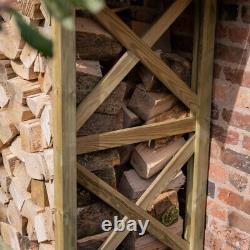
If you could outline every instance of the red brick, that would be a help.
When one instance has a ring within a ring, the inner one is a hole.
[[[243,43],[247,41],[249,32],[249,29],[245,27],[242,27],[238,25],[230,25],[228,29],[228,37],[230,41],[237,43]]]
[[[207,214],[212,216],[213,217],[217,218],[223,221],[226,221],[228,217],[228,213],[226,207],[221,205],[213,199],[208,199],[207,204]]]
[[[228,109],[223,109],[222,116],[223,120],[227,122],[233,126],[249,131],[250,131],[250,113],[241,113],[237,111],[227,110]]]
[[[228,33],[228,26],[220,22],[218,22],[216,28],[216,38],[219,39],[226,38]]]
[[[243,147],[248,150],[250,150],[250,137],[248,136],[244,136],[243,141]]]
[[[243,201],[243,197],[225,188],[218,188],[218,198],[225,203],[236,208],[240,209],[241,204]]]
[[[215,164],[210,164],[209,169],[209,180],[211,180],[215,182],[224,183],[226,182],[228,175],[226,171],[225,170],[224,166],[221,165],[217,163],[213,163]]]
[[[245,176],[235,173],[230,173],[229,176],[229,180],[230,184],[234,187],[240,192],[244,191],[246,189],[248,182],[248,178]]]
[[[250,23],[250,6],[243,6],[242,9],[241,13],[242,19],[242,21],[246,23]]]
[[[221,155],[221,159],[223,162],[224,163],[242,171],[246,173],[250,174],[250,156],[236,152],[230,149],[226,149],[222,151]]]
[[[239,47],[228,46],[218,43],[217,42],[215,49],[215,58],[218,59],[223,60],[227,62],[235,63],[243,65],[247,64],[246,63],[248,58],[248,54],[247,49],[237,48]]]
[[[215,103],[224,104],[229,102],[230,100],[230,86],[226,85],[228,84],[219,83],[215,82],[213,85],[213,99]]]
[[[215,63],[214,65],[214,69],[213,76],[215,78],[220,78],[220,75],[222,71],[222,67],[218,64]]]
[[[225,79],[229,81],[234,84],[238,84],[243,86],[250,87],[250,72],[246,70],[236,68],[236,69],[229,67],[224,67],[223,70],[224,76],[225,74]]]
[[[211,232],[207,231],[206,230],[205,239],[205,246],[210,249],[213,250],[221,250],[222,244],[222,240],[215,237]]]
[[[219,118],[220,111],[218,107],[219,106],[214,103],[212,103],[211,112],[211,118],[214,120],[218,120]]]
[[[217,125],[212,124],[211,131],[212,137],[221,142],[224,143],[235,145],[239,144],[238,143],[239,138],[239,134],[236,132],[231,130],[227,130]]]
[[[242,108],[246,108],[249,109],[250,107],[250,88],[239,88],[237,91],[237,92],[234,102],[236,107],[237,106]]]
[[[245,216],[235,211],[234,211],[230,213],[228,217],[229,223],[229,225],[234,227],[240,229],[240,230],[250,234],[250,218],[249,216]]]

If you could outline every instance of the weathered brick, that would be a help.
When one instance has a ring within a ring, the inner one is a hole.
[[[226,221],[228,217],[228,212],[226,208],[226,206],[224,206],[218,203],[216,200],[212,199],[208,199],[207,204],[207,214],[211,216],[219,219],[223,221]]]
[[[220,2],[219,9],[219,17],[221,20],[232,21],[236,21],[238,16],[239,8],[240,7],[236,4],[226,4],[222,2]]]
[[[230,100],[230,86],[227,84],[215,82],[213,85],[213,91],[212,96],[213,102],[217,103],[218,104],[224,104],[229,102]]]
[[[237,48],[239,47],[228,46],[218,43],[217,42],[215,49],[215,58],[218,59],[223,60],[227,62],[235,63],[243,65],[245,65],[247,61],[248,57],[248,53],[247,49]]]
[[[233,186],[240,192],[244,191],[246,189],[248,182],[248,178],[245,176],[235,173],[230,173],[229,176],[229,181],[231,184]]]
[[[249,30],[249,28],[243,27],[239,25],[230,25],[228,29],[228,37],[231,42],[238,43],[242,43],[246,42],[249,38],[248,36]]]
[[[238,143],[239,138],[239,134],[236,132],[231,130],[227,130],[217,125],[213,124],[211,127],[211,133],[212,137],[219,141],[223,142],[224,143],[235,145],[239,144]]]
[[[248,199],[244,199],[244,200],[241,205],[240,210],[241,210],[249,215],[250,215],[250,200]]]
[[[248,136],[244,136],[243,141],[243,147],[248,150],[250,150],[250,137]]]
[[[250,88],[244,88],[242,87],[237,90],[237,95],[236,95],[234,103],[235,103],[235,106],[237,106],[241,108],[245,108],[249,109],[250,107]]]
[[[228,25],[226,25],[220,22],[218,22],[216,26],[216,38],[218,39],[222,39],[227,37],[228,35]]]
[[[221,154],[221,148],[219,144],[218,146],[218,141],[217,143],[214,139],[211,141],[210,148],[210,157],[215,159],[219,159]]]
[[[227,173],[224,167],[225,166],[223,166],[218,163],[213,163],[215,164],[210,164],[209,169],[209,180],[211,180],[215,182],[224,183],[226,182],[228,174]]]
[[[224,67],[223,70],[224,75],[226,80],[229,81],[234,84],[238,84],[243,86],[250,87],[250,72],[246,70],[235,68],[228,67]]]
[[[218,188],[218,198],[225,203],[229,205],[239,209],[243,201],[243,197],[225,188]]]
[[[250,217],[246,216],[243,215],[235,211],[233,211],[229,214],[228,219],[229,221],[229,225],[234,227],[240,229],[240,230],[250,234]]]
[[[241,17],[242,17],[242,21],[246,23],[250,23],[250,6],[242,6]]]
[[[210,181],[208,181],[208,185],[207,190],[208,196],[210,196],[212,198],[216,197],[215,196],[215,183]]]
[[[223,109],[222,114],[222,118],[231,125],[245,130],[250,131],[250,113],[241,113],[237,111],[227,110],[228,109]]]
[[[216,238],[216,236],[211,233],[212,232],[206,231],[205,238],[205,245],[208,249],[215,250],[221,250],[222,244],[223,243],[221,239]]]
[[[223,162],[224,163],[233,167],[249,174],[250,174],[250,156],[239,153],[234,151],[230,149],[225,149],[221,154],[221,159]]]
[[[220,78],[220,75],[222,71],[222,69],[221,65],[215,63],[214,65],[214,69],[213,76],[215,78]]]

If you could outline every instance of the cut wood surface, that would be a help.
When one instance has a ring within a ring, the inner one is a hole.
[[[32,67],[28,68],[18,59],[14,61],[11,61],[11,65],[13,69],[14,72],[18,75],[22,77],[23,79],[28,80],[34,80],[38,78],[38,73],[34,72],[34,68]]]
[[[163,137],[192,132],[194,131],[195,122],[195,118],[185,118],[174,121],[170,121],[140,126],[140,127],[129,128],[125,129],[96,135],[84,136],[77,138],[77,154],[81,154],[94,151],[117,147],[125,145],[132,144],[153,139],[161,138]]]
[[[163,146],[156,149],[152,149],[148,147],[146,143],[142,143],[136,146],[132,154],[130,162],[131,164],[140,176],[146,179],[150,178],[152,176],[160,171],[164,166],[176,153],[185,143],[185,140],[182,138],[178,138],[170,141],[170,142]]]

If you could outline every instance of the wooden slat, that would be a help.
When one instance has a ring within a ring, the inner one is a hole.
[[[198,62],[200,35],[200,27],[201,15],[200,0],[194,0],[194,19],[194,31],[193,46],[193,50],[192,71],[192,76],[191,89],[196,92],[197,92],[197,81],[198,65],[199,67]],[[189,160],[187,169],[186,190],[186,214],[190,214],[191,213],[192,205],[192,199],[193,173],[194,157],[193,157]],[[191,218],[188,216],[185,217],[184,238],[188,240],[190,233],[190,229],[191,221],[190,223]],[[193,115],[191,111],[191,116]]]
[[[198,108],[198,102],[197,95],[180,79],[178,75],[171,70],[149,47],[146,43],[141,40],[127,25],[122,22],[120,18],[107,7],[100,12],[96,15],[97,19],[129,50],[134,53],[149,70],[177,97],[195,113]]]
[[[53,23],[54,50],[53,71],[53,91],[54,95],[53,118],[53,138],[55,158],[54,162],[55,170],[55,205],[56,209],[55,214],[56,221],[55,224],[55,232],[56,250],[76,250],[76,238],[77,234],[76,227],[76,195],[77,197],[76,187],[76,118],[75,78],[75,32],[64,29],[61,24],[54,20]]]
[[[195,118],[184,118],[176,121],[169,121],[140,126],[136,127],[119,130],[100,134],[78,137],[77,140],[77,154],[81,154],[89,152],[107,149],[121,146],[140,142],[164,137],[169,136],[193,132],[195,128]]]
[[[149,187],[139,199],[136,203],[139,206],[143,209],[146,210],[150,203],[154,200],[157,195],[163,191],[162,189],[167,186],[170,182],[176,175],[187,161],[194,153],[194,136],[188,140],[185,144],[171,160],[165,167]],[[103,250],[116,249],[120,243],[124,240],[128,233],[128,231],[118,232],[113,231],[99,249]],[[123,220],[125,223],[128,219],[128,217],[124,217]]]
[[[215,34],[216,14],[216,0],[201,0],[202,12],[201,10],[202,16],[201,24],[200,41],[198,66],[198,92],[200,108],[197,115],[196,132],[195,151],[193,175],[192,196],[192,202],[191,207],[187,216],[191,218],[190,234],[188,239],[190,243],[190,249],[195,250],[203,249],[204,243],[205,217],[205,209],[207,196],[206,195],[207,180],[209,157],[210,127],[211,99],[213,72],[214,41]]]
[[[121,194],[113,188],[79,164],[77,164],[78,174],[77,179],[80,184],[103,200],[108,204],[121,213],[131,219],[140,220],[144,221],[149,220],[150,221],[148,226],[147,231],[155,237],[160,241],[173,249],[188,249],[188,243],[181,238],[175,235],[166,227],[142,209],[136,205],[127,198]]]
[[[77,110],[77,130],[79,130],[82,126],[95,111],[104,101],[118,85],[130,71],[140,60],[132,53],[128,51],[124,54],[87,97],[82,101]],[[161,36],[170,26],[189,4],[192,0],[176,0],[157,22],[150,28],[148,32],[144,35],[142,39],[147,45],[151,47]]]

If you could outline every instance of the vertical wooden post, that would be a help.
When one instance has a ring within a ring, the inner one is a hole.
[[[57,21],[53,20],[54,59],[53,62],[53,90],[54,94],[53,111],[53,137],[55,157],[54,161],[55,165],[55,193],[56,221],[55,230],[56,250],[71,250],[76,249],[76,239],[77,235],[76,228],[76,211],[77,207],[76,196],[77,195],[76,188],[76,120],[75,73],[75,32],[67,30]]]
[[[198,55],[198,65],[197,83],[199,103],[199,108],[197,113],[196,132],[195,151],[193,173],[192,179],[193,181],[191,202],[188,216],[190,219],[190,231],[187,239],[190,243],[190,249],[195,250],[199,250],[203,249],[204,245],[205,216],[207,180],[209,159],[210,129],[211,98],[213,73],[214,42],[216,18],[216,0],[203,0],[201,2],[202,10],[199,48]]]

